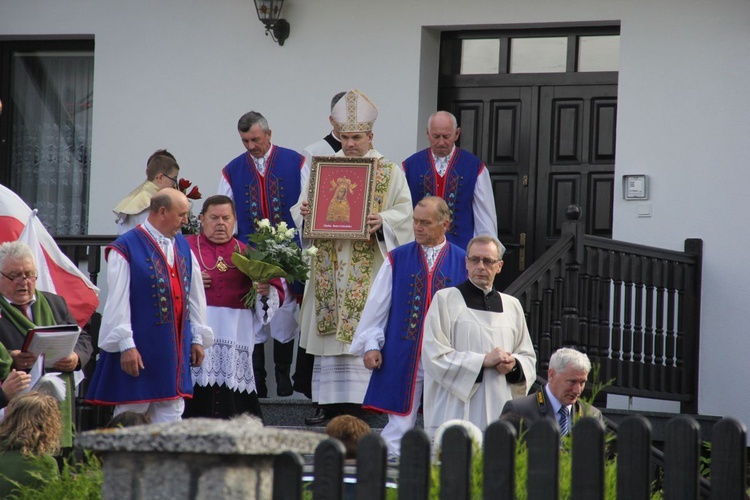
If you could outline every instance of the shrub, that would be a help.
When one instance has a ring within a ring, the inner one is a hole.
[[[36,476],[44,486],[18,486],[8,498],[16,500],[74,499],[81,500],[98,500],[102,498],[102,484],[103,480],[100,460],[91,451],[86,451],[82,460],[75,462],[71,459],[64,460],[59,478],[49,480]]]

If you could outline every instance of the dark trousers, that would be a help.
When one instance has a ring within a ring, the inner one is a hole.
[[[186,399],[185,404],[184,418],[200,417],[228,419],[237,415],[248,413],[263,419],[262,412],[256,391],[251,393],[235,391],[224,386],[214,384],[208,387],[194,386],[194,394],[192,399]]]
[[[307,398],[312,399],[312,391],[311,387],[312,383],[312,375],[314,363],[314,356],[307,353],[305,349],[301,347],[298,347],[295,371],[293,377],[293,387],[294,391],[304,394]]]
[[[273,339],[273,354],[277,383],[280,376],[289,377],[294,351],[294,342],[293,340],[285,344]],[[258,396],[262,398],[267,397],[267,386],[266,382],[267,372],[265,368],[265,346],[262,342],[254,346],[253,357],[253,368]]]

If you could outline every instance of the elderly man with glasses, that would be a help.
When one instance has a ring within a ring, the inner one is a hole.
[[[10,359],[0,356],[0,380],[5,380],[13,369],[20,371],[30,370],[38,355],[31,352],[22,352],[22,347],[29,329],[39,326],[47,326],[61,324],[75,324],[76,320],[72,316],[64,299],[52,293],[36,290],[37,270],[31,249],[24,243],[16,241],[3,243],[0,247],[0,313],[0,342],[10,355]],[[54,366],[54,370],[67,373],[80,369],[87,363],[92,352],[91,340],[87,332],[81,332],[73,353],[69,356],[58,361]],[[68,397],[63,407],[63,447],[72,447],[72,377],[68,377]]]
[[[489,236],[477,236],[468,242],[466,263],[469,279],[458,286],[442,289],[435,294],[425,319],[422,349],[422,360],[425,374],[424,383],[424,416],[425,430],[432,436],[441,424],[452,419],[468,420],[483,430],[498,417],[505,403],[512,398],[525,396],[535,379],[536,357],[520,302],[512,296],[500,293],[493,286],[494,277],[501,272],[504,247],[496,238]]]

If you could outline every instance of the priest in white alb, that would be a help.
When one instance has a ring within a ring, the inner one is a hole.
[[[492,422],[498,419],[507,400],[526,395],[536,377],[536,356],[520,302],[514,297],[496,291],[493,286],[494,279],[502,267],[503,246],[495,237],[482,235],[474,238],[468,243],[466,262],[469,279],[459,286],[442,289],[435,294],[425,319],[422,350],[422,361],[425,374],[424,387],[424,428],[431,437],[440,425],[451,419],[468,420],[483,430]]]

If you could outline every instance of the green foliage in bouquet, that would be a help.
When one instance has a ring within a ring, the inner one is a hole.
[[[297,230],[289,227],[284,221],[273,227],[267,218],[256,222],[256,231],[248,236],[249,243],[244,253],[233,253],[232,262],[239,270],[252,279],[254,283],[261,282],[266,282],[274,278],[285,278],[290,284],[295,281],[306,282],[310,267],[307,258],[318,251],[313,245],[303,251],[298,244],[295,238]],[[254,309],[257,297],[257,289],[255,285],[244,298],[245,306],[250,309]]]

